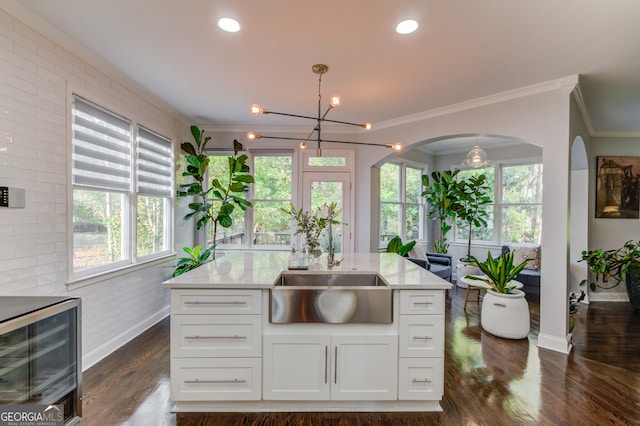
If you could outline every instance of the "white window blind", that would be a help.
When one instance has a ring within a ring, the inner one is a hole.
[[[127,191],[131,190],[131,122],[99,107],[79,97],[74,95],[72,110],[72,156],[73,164],[72,168],[73,184],[85,187]]]
[[[171,141],[156,134],[142,127],[139,127],[137,143],[137,190],[138,194],[143,195],[166,197],[172,197],[172,180],[173,158],[172,145]]]

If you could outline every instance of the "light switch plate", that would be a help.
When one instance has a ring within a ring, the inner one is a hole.
[[[21,208],[25,208],[25,190],[22,188],[18,188],[6,187],[0,186],[0,207]]]

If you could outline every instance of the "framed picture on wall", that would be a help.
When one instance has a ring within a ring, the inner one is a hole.
[[[640,157],[606,156],[597,156],[597,162],[596,203],[595,218],[625,218],[638,219],[640,215]]]

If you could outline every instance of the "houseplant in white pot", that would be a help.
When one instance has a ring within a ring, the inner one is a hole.
[[[496,336],[511,339],[519,339],[526,338],[530,328],[529,307],[523,291],[516,288],[514,281],[525,266],[528,259],[517,265],[514,264],[514,252],[507,252],[494,260],[489,251],[486,261],[482,262],[471,255],[471,265],[476,266],[483,272],[484,276],[466,276],[465,278],[483,282],[487,289],[482,304],[481,324],[484,330]]]

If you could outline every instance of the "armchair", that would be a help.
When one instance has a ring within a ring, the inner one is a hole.
[[[450,255],[437,253],[425,253],[427,259],[408,257],[408,260],[428,270],[438,276],[450,282],[452,278],[452,258]]]

